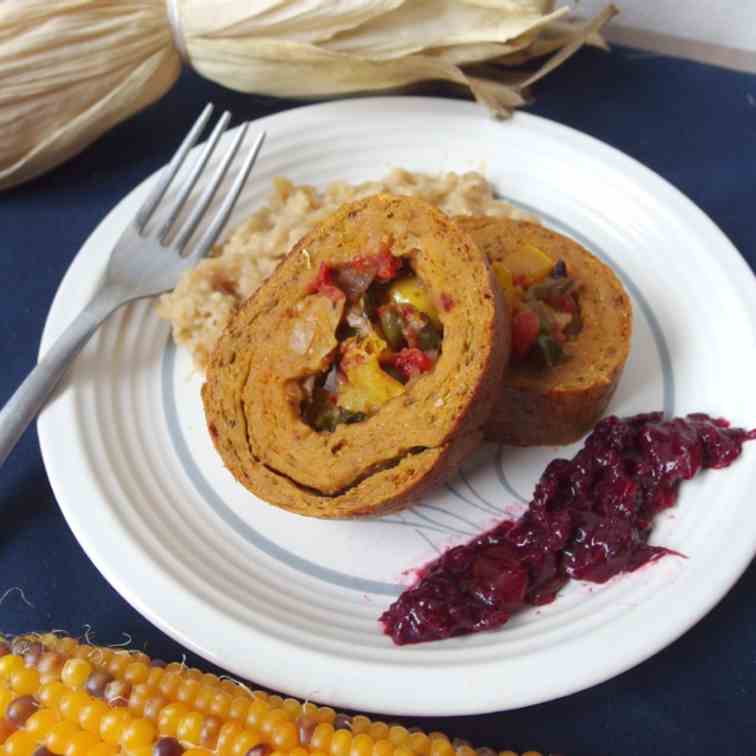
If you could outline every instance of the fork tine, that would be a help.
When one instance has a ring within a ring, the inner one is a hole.
[[[205,256],[210,250],[224,227],[251,172],[266,136],[265,132],[261,132],[246,158],[244,163],[223,203],[190,256],[191,261],[195,261]]]
[[[206,186],[187,220],[174,239],[173,246],[181,253],[200,222],[225,176],[238,150],[246,135],[249,124],[245,123],[239,130],[231,146],[218,166],[211,180]]]
[[[212,114],[214,107],[212,103],[208,103],[196,121],[169,163],[163,170],[157,184],[137,213],[135,222],[138,232],[142,233],[166,191],[191,149],[197,141]]]
[[[227,110],[222,115],[208,140],[205,144],[200,155],[192,169],[191,173],[181,188],[175,201],[158,233],[159,241],[164,242],[190,194],[232,116]]]

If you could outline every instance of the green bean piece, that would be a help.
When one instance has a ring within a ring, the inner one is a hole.
[[[351,424],[355,423],[360,422],[366,418],[366,414],[362,412],[355,412],[340,408],[340,415],[339,422],[347,424]]]
[[[417,342],[420,349],[424,351],[430,351],[438,349],[442,342],[442,335],[432,324],[428,323],[417,335]]]
[[[541,356],[548,367],[552,368],[561,360],[563,353],[561,346],[548,334],[542,333],[537,337],[537,344],[539,348]]]
[[[401,317],[392,306],[384,306],[379,311],[380,324],[385,338],[392,350],[397,351],[402,348],[404,342]]]

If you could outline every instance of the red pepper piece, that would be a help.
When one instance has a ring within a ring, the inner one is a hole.
[[[373,258],[377,264],[377,269],[376,278],[383,282],[387,282],[393,280],[398,274],[402,266],[402,259],[391,254],[389,247],[383,247],[379,253]]]
[[[562,312],[569,313],[575,313],[577,309],[577,305],[574,297],[568,294],[566,294],[559,297],[555,308]]]
[[[540,322],[536,313],[529,309],[525,308],[518,311],[515,315],[512,322],[512,354],[514,358],[521,359],[525,356],[534,344],[538,336],[540,328]]]
[[[407,380],[429,371],[433,368],[434,362],[430,357],[418,348],[405,348],[392,357],[392,363],[401,374]]]
[[[453,299],[448,293],[442,292],[440,296],[440,300],[442,307],[444,311],[448,312],[452,310],[455,304]]]
[[[307,289],[308,293],[315,293],[323,295],[334,301],[338,301],[345,298],[344,292],[335,285],[334,280],[335,269],[323,261],[316,277]]]

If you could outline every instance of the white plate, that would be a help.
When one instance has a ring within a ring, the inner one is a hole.
[[[256,501],[226,473],[207,436],[199,397],[200,377],[193,373],[188,355],[172,346],[168,327],[142,302],[112,317],[81,355],[67,384],[39,419],[39,431],[45,463],[60,506],[86,552],[108,580],[140,612],[181,643],[236,674],[299,697],[383,713],[441,715],[486,712],[542,702],[596,684],[644,660],[683,633],[722,597],[755,555],[756,530],[754,450],[727,472],[710,472],[684,486],[678,507],[658,519],[652,540],[688,555],[688,559],[671,557],[603,586],[571,583],[550,606],[521,613],[500,631],[423,645],[396,648],[382,632],[376,619],[408,579],[402,573],[519,509],[548,459],[574,450],[483,450],[446,489],[437,490],[422,506],[372,522],[329,522],[300,518]],[[612,408],[621,415],[662,408],[671,413],[706,411],[746,424],[756,422],[755,362],[756,289],[751,272],[725,237],[690,201],[648,169],[602,143],[544,119],[521,113],[508,122],[492,121],[474,104],[439,99],[377,98],[314,105],[260,119],[269,136],[237,220],[263,201],[275,174],[318,185],[334,179],[356,181],[381,177],[393,166],[429,172],[483,168],[502,195],[538,212],[547,224],[574,237],[613,266],[631,294],[636,312],[632,354]],[[149,180],[124,199],[96,229],[71,266],[54,301],[44,334],[43,350],[71,318],[104,269],[107,251],[147,193]]]

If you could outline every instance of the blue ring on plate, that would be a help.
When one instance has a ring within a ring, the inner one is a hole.
[[[252,545],[290,568],[338,587],[377,595],[398,596],[403,589],[403,585],[359,578],[316,564],[280,546],[246,523],[230,509],[212,487],[193,459],[180,429],[173,379],[176,356],[176,348],[170,336],[163,354],[161,369],[162,394],[168,431],[177,455],[189,479],[211,509],[231,528]],[[545,220],[547,225],[572,237],[612,267],[637,303],[649,325],[658,351],[663,380],[663,410],[669,416],[674,415],[674,378],[668,345],[658,321],[640,290],[621,267],[605,253],[594,246],[584,235],[555,218],[522,203],[503,197],[508,202]],[[501,483],[508,492],[522,500],[502,474]]]

